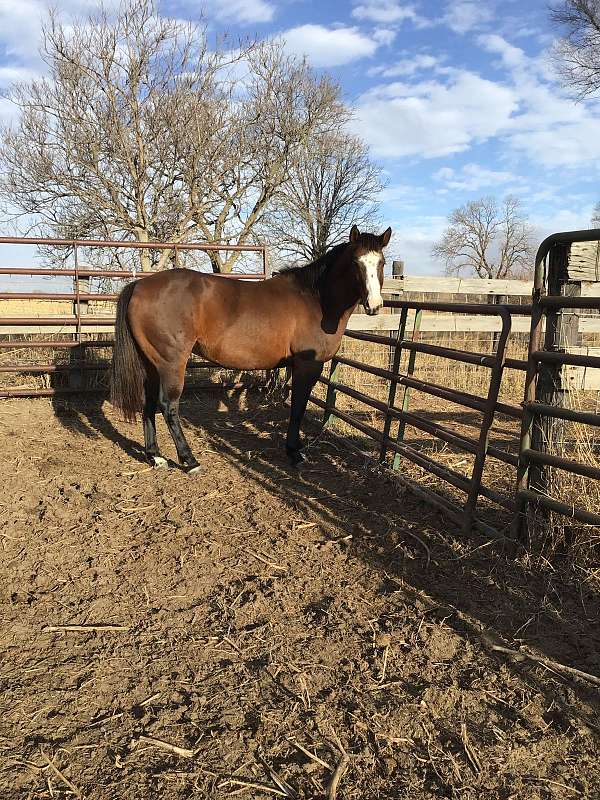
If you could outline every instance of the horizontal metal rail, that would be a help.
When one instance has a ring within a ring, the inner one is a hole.
[[[595,466],[575,461],[559,456],[548,453],[544,453],[530,449],[521,452],[521,459],[534,463],[550,466],[568,471],[574,474],[593,479],[600,480],[600,468]]]
[[[566,503],[528,489],[522,489],[517,491],[517,499],[524,500],[558,513],[568,518],[574,519],[585,524],[596,525],[600,525],[600,515],[575,506],[575,505]]]
[[[31,327],[72,326],[77,324],[78,316],[74,315],[72,316],[25,317],[0,317],[0,324],[9,327]],[[115,317],[83,315],[81,318],[87,326],[101,326],[114,327],[115,321]]]
[[[69,395],[74,393],[73,389],[66,387],[58,387],[49,389],[37,388],[25,389],[21,388],[13,389],[4,389],[0,390],[0,398],[4,399],[17,398],[46,397]],[[101,387],[96,388],[84,387],[78,387],[76,394],[104,394],[107,390]]]
[[[550,405],[535,401],[532,401],[525,404],[525,409],[536,415],[543,415],[577,423],[595,426],[600,426],[600,414],[592,412],[585,412],[574,409]]]
[[[573,297],[564,295],[542,295],[539,299],[539,304],[544,308],[559,309],[563,308],[570,309],[582,309],[599,310],[599,298],[592,296],[588,297],[582,296]]]
[[[489,355],[443,347],[442,346],[406,340],[401,340],[402,347],[408,350],[425,353],[452,360],[465,363],[492,368],[495,363],[495,358]],[[346,331],[345,335],[351,338],[392,347],[396,346],[396,340],[391,337],[355,331]],[[494,308],[498,309],[500,307],[496,306]]]
[[[74,371],[104,371],[108,369],[109,365],[105,363],[100,363],[96,364],[87,362],[88,363],[56,364],[40,364],[4,365],[0,365],[0,373],[4,374],[9,373],[48,374]]]
[[[397,374],[389,370],[353,360],[337,354],[336,359],[339,363],[350,367],[394,382],[400,385],[405,385],[427,394],[479,411],[484,411],[486,402],[484,398],[447,387],[442,386],[411,377]],[[520,419],[523,412],[521,407],[499,402],[496,405],[496,410],[508,416]]]
[[[506,358],[504,365],[505,369],[514,369],[520,371],[527,371],[527,361],[520,359]]]
[[[407,349],[417,352],[424,353],[463,363],[467,363],[488,368],[494,368],[496,361],[494,356],[467,351],[459,350],[421,342],[404,341],[403,346]]]
[[[448,468],[443,467],[433,460],[410,447],[388,439],[388,444],[391,449],[402,454],[414,463],[465,492],[469,492],[470,481],[463,475]],[[336,407],[335,416],[379,443],[383,442],[384,436],[373,427],[361,422],[345,412]],[[316,403],[320,408],[325,408],[326,404],[312,396],[311,401]]]
[[[562,365],[582,366],[592,368],[600,368],[600,357],[588,355],[550,351],[536,351],[531,354],[532,360],[539,363]],[[600,307],[600,298],[596,298],[596,301]]]
[[[530,316],[532,308],[531,304],[502,304],[502,306],[495,304],[486,304],[427,301],[405,300],[384,300],[384,307],[456,313],[461,313],[472,315],[493,316],[499,314],[499,309],[503,308],[512,315]]]
[[[35,245],[63,247],[89,247],[110,249],[114,248],[129,249],[162,250],[168,249],[179,250],[193,250],[210,252],[215,251],[246,252],[262,252],[266,249],[264,245],[248,245],[221,243],[205,243],[189,242],[185,243],[169,241],[165,242],[155,241],[144,242],[132,241],[99,240],[85,239],[69,239],[34,237],[0,237],[0,244],[25,245]]]
[[[156,273],[156,271],[126,270],[102,270],[90,268],[78,268],[77,270],[69,268],[0,268],[0,275],[34,276],[73,277],[124,278],[142,278]],[[263,280],[266,276],[264,272],[250,273],[216,273],[190,269],[190,272],[224,278],[251,280]],[[17,297],[15,293],[10,297]],[[25,298],[29,299],[30,295]]]
[[[37,340],[33,341],[13,340],[0,340],[0,349],[59,349],[82,348],[110,348],[114,346],[114,340],[84,340],[80,341],[74,340]]]
[[[342,383],[330,381],[326,378],[319,378],[320,382],[326,385],[330,385],[335,389],[384,414],[389,413],[396,419],[402,419],[408,424],[422,431],[433,435],[459,449],[473,454],[477,453],[477,444],[468,438],[452,432],[435,423],[424,420],[415,415],[392,406],[392,407]]]
[[[373,343],[380,344],[391,347],[395,346],[396,341],[393,337],[350,330],[346,330],[344,335],[350,338]]]
[[[29,293],[19,292],[0,292],[0,300],[45,300],[43,301],[66,300],[73,301],[78,299],[83,302],[94,301],[98,300],[105,301],[114,301],[118,300],[119,294],[87,293],[67,293],[61,292],[51,293],[33,292]],[[4,318],[0,317],[0,325]]]
[[[67,364],[32,364],[10,365],[0,365],[0,374],[13,373],[46,374],[75,371],[104,371],[110,368],[110,364],[103,362],[96,363],[92,362],[75,362]],[[199,361],[189,360],[185,369],[217,368],[220,366],[210,361]]]

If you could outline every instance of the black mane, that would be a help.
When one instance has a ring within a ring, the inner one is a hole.
[[[323,255],[317,259],[303,266],[299,266],[284,267],[278,271],[277,275],[288,274],[293,276],[303,288],[313,291],[317,291],[320,281],[327,270],[335,260],[349,244],[345,242],[334,246]]]

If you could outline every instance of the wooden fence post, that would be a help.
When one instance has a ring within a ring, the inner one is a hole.
[[[576,246],[560,244],[551,249],[548,258],[548,295],[558,295],[566,297],[581,297],[584,277],[575,270],[571,271],[572,249],[576,252]],[[561,408],[568,407],[571,403],[570,390],[577,373],[567,365],[539,363],[535,401]],[[568,352],[578,346],[580,309],[548,308],[546,315],[546,325],[544,349],[551,352]],[[532,450],[559,455],[565,450],[565,421],[557,418],[537,415],[534,421],[532,433]],[[529,487],[538,493],[549,494],[552,478],[552,467],[534,462],[530,468]]]

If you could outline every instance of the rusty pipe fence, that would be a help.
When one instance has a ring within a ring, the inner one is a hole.
[[[553,246],[581,241],[600,241],[600,230],[561,233],[550,237],[540,245],[536,260],[533,302],[529,305],[498,305],[387,300],[384,306],[401,310],[397,336],[385,336],[366,332],[346,331],[347,337],[392,348],[392,369],[384,369],[339,355],[332,360],[329,376],[319,379],[327,388],[325,401],[313,394],[309,400],[323,410],[323,426],[328,429],[339,419],[379,445],[379,462],[386,463],[388,452],[393,454],[392,469],[398,472],[403,457],[467,495],[463,506],[399,474],[398,478],[415,493],[444,512],[467,532],[474,525],[494,536],[500,532],[477,516],[478,499],[484,497],[509,513],[511,535],[522,539],[529,506],[556,513],[588,525],[600,525],[600,514],[541,492],[532,483],[530,468],[557,469],[600,481],[600,467],[548,452],[542,447],[534,448],[534,429],[544,417],[600,427],[600,414],[540,402],[538,395],[540,369],[550,366],[570,365],[600,369],[600,357],[552,350],[543,341],[544,324],[549,314],[562,309],[600,309],[600,297],[572,297],[547,294],[547,286],[554,276],[546,271],[546,257]],[[418,341],[421,313],[428,310],[457,314],[466,313],[501,317],[502,325],[493,353],[484,354],[464,351]],[[490,369],[487,396],[478,396],[413,377],[417,353],[484,367]],[[411,389],[481,413],[481,426],[478,438],[473,439],[446,428],[408,409]],[[404,442],[406,427],[412,427],[475,457],[469,476],[441,464]],[[340,365],[384,379],[389,384],[388,401],[383,402],[341,382],[338,378]],[[483,483],[483,470],[488,457],[497,459],[516,470],[517,480],[515,493],[501,494]],[[531,329],[527,361],[506,357],[506,347],[513,315],[531,316]],[[490,431],[497,413],[521,422],[518,454],[490,444]],[[506,368],[525,372],[525,397],[520,406],[501,402],[498,397],[503,374]],[[383,431],[378,430],[337,407],[338,392],[377,412],[383,420]],[[416,312],[411,338],[406,338],[408,310]],[[400,369],[402,352],[409,353],[406,371]],[[397,433],[393,438],[390,433],[393,420],[397,422]],[[396,401],[399,386],[403,389],[400,405]]]
[[[256,253],[261,257],[262,271],[254,273],[232,273],[219,275],[224,278],[251,280],[266,279],[269,270],[267,248],[263,245],[240,245],[220,243],[132,242],[105,240],[73,240],[22,237],[0,237],[0,244],[63,247],[72,250],[73,266],[65,269],[0,267],[0,275],[28,277],[33,276],[64,277],[73,279],[73,290],[69,292],[0,292],[0,300],[60,300],[73,302],[73,313],[68,315],[0,317],[0,351],[23,349],[68,350],[80,356],[66,364],[41,363],[33,364],[0,362],[0,373],[63,374],[69,376],[69,385],[64,387],[13,389],[7,388],[0,390],[0,398],[41,396],[48,397],[57,395],[99,391],[81,385],[81,374],[87,372],[102,372],[108,370],[108,364],[100,362],[85,363],[86,349],[112,348],[113,339],[89,339],[89,329],[105,328],[111,333],[116,319],[111,315],[92,315],[84,312],[89,302],[115,302],[118,298],[118,293],[81,291],[81,282],[90,278],[128,280],[149,274],[133,267],[129,269],[97,269],[79,264],[79,253],[82,248],[173,251],[176,264],[180,252],[195,251],[206,252],[241,252]],[[26,340],[5,338],[5,331],[32,328],[59,330],[59,336],[71,335],[71,338]],[[192,360],[187,364],[189,368],[215,367],[212,362]],[[63,328],[70,328],[70,333],[64,333]]]
[[[514,510],[513,501],[482,482],[486,457],[491,456],[513,467],[517,467],[517,455],[490,444],[490,432],[496,412],[518,419],[522,417],[522,408],[499,401],[498,397],[503,374],[506,368],[526,370],[526,362],[505,357],[513,314],[527,315],[531,313],[531,306],[388,300],[383,303],[386,307],[400,310],[397,336],[386,336],[364,332],[346,331],[346,337],[390,347],[392,351],[392,369],[383,369],[339,355],[332,360],[329,376],[319,380],[328,388],[325,401],[314,394],[309,399],[324,411],[323,424],[329,429],[337,418],[379,444],[379,461],[385,464],[388,453],[394,454],[391,465],[401,480],[420,496],[442,510],[467,532],[475,524],[486,532],[497,536],[497,531],[476,515],[479,497],[484,497],[505,509]],[[477,353],[419,341],[420,320],[424,311],[500,317],[501,329],[492,353]],[[490,371],[486,396],[478,396],[414,377],[416,355],[420,353],[455,362],[483,367]],[[478,412],[481,416],[480,431],[477,439],[459,434],[410,410],[410,391],[417,391]],[[412,427],[473,456],[471,474],[466,475],[441,464],[404,441],[406,427]],[[462,506],[443,495],[425,488],[399,473],[403,457],[467,495]],[[340,365],[384,379],[389,384],[388,401],[383,402],[339,381],[338,374]],[[340,392],[383,416],[383,431],[378,430],[339,408],[336,402]],[[409,309],[414,311],[414,323],[410,339],[406,335]],[[406,372],[399,370],[404,352],[409,357]],[[394,421],[398,423],[396,436],[391,437],[390,431]],[[396,402],[399,387],[403,389],[400,403]]]

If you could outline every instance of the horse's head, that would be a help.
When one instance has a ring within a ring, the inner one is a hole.
[[[353,265],[357,272],[360,289],[360,298],[368,315],[377,314],[383,305],[383,299],[381,293],[383,282],[385,260],[383,250],[389,242],[392,231],[389,227],[382,235],[378,236],[374,234],[360,233],[356,225],[353,225],[350,232],[350,245],[352,249],[352,257]]]

